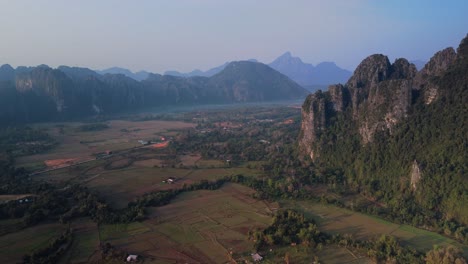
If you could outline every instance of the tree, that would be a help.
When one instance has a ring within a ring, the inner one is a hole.
[[[426,257],[425,259],[427,264],[465,264],[467,263],[465,259],[463,257],[460,250],[457,248],[451,246],[449,247],[435,247],[431,250],[427,252]]]

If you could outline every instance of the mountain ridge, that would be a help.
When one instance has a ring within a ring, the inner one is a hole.
[[[6,125],[14,120],[21,122],[63,120],[94,115],[118,113],[124,111],[131,111],[143,108],[173,105],[192,105],[252,102],[262,102],[306,97],[307,91],[285,76],[266,65],[255,62],[242,61],[231,63],[219,73],[211,77],[192,77],[186,78],[167,75],[151,74],[141,82],[121,74],[110,74],[100,75],[89,69],[85,68],[62,66],[55,69],[45,66],[29,68],[17,68],[12,78],[12,67],[4,66],[0,68],[0,77],[6,80],[0,82],[0,95],[3,99],[4,104],[0,109],[0,121]]]
[[[291,52],[287,51],[267,65],[280,72],[304,87],[313,87],[333,84],[334,83],[344,83],[351,76],[351,72],[337,66],[335,62],[321,62],[315,66],[309,63],[305,63],[298,57],[293,57]],[[188,77],[199,76],[210,77],[218,73],[230,63],[227,62],[219,66],[210,69],[206,71],[202,71],[197,69],[187,73],[183,73],[176,71],[167,71],[163,74],[183,77]],[[250,61],[257,61],[252,59]]]

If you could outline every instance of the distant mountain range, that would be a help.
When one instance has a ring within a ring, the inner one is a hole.
[[[96,72],[102,75],[109,74],[122,74],[135,80],[140,81],[141,81],[147,78],[152,73],[145,71],[141,71],[134,73],[131,71],[127,69],[118,67],[113,67],[103,70],[96,70]]]
[[[196,76],[209,77],[213,76],[218,73],[222,71],[230,62],[225,62],[225,63],[219,66],[210,69],[206,71],[202,71],[198,69],[192,71],[188,73],[183,73],[176,71],[170,70],[172,71],[167,71],[163,74],[165,75],[169,75],[181,77],[194,77]],[[255,59],[250,59],[246,61],[255,62],[259,62]]]
[[[192,77],[197,76],[210,77],[222,71],[229,63],[229,62],[224,63],[224,64],[217,67],[215,67],[206,71],[202,71],[197,69],[188,73],[183,73],[176,71],[167,71],[163,74],[165,75],[168,75],[180,77]]]
[[[336,83],[344,83],[351,77],[352,73],[349,71],[341,68],[332,62],[323,62],[314,67],[312,64],[305,63],[298,57],[293,57],[290,52],[286,52],[268,65],[271,67],[284,74],[299,84],[303,86],[324,85],[328,85]]]
[[[286,52],[268,65],[274,69],[280,72],[304,87],[314,87],[325,86],[336,83],[343,83],[347,81],[352,74],[350,71],[341,68],[332,62],[323,62],[314,67],[312,64],[304,63],[299,57],[292,57],[291,52]],[[210,77],[219,72],[227,66],[228,62],[220,66],[216,67],[204,72],[199,70],[195,70],[188,73],[182,73],[175,71],[166,71],[165,74],[169,75],[185,77],[202,76]]]
[[[418,71],[422,69],[423,69],[427,62],[428,61],[417,60],[413,60],[409,62],[412,63],[416,66],[416,68]]]
[[[293,57],[290,52],[286,52],[267,65],[285,75],[303,87],[311,91],[322,90],[326,90],[329,85],[340,83],[346,83],[352,75],[352,72],[339,67],[333,62],[324,62],[320,63],[315,66],[311,64],[303,62],[299,57]],[[164,72],[164,75],[169,75],[179,77],[193,77],[197,76],[206,77],[211,77],[220,72],[230,63],[228,62],[205,71],[197,69],[187,73],[178,72],[173,70]],[[140,81],[145,80],[152,73],[145,71],[140,71],[135,73],[127,69],[118,67],[114,67],[104,70],[94,70],[101,75],[110,74],[122,74],[135,80]],[[427,62],[420,60],[412,60],[411,63],[415,64],[417,70],[421,70]],[[254,59],[250,59],[249,62],[258,62]]]
[[[210,77],[179,77],[168,75],[150,74],[141,82],[124,75],[125,70],[117,74],[108,73],[101,75],[92,70],[85,68],[63,66],[53,69],[45,65],[34,67],[19,67],[15,69],[8,65],[0,66],[0,125],[7,125],[12,123],[40,121],[65,120],[99,114],[108,114],[154,107],[253,102],[265,102],[303,98],[309,93],[305,89],[281,73],[262,63],[247,61],[240,61],[230,63],[218,73]]]

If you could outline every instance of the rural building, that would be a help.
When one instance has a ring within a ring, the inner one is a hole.
[[[255,254],[252,254],[252,257],[255,262],[258,262],[262,260],[263,258],[262,256],[257,253],[253,253]]]
[[[175,178],[174,177],[170,177],[163,181],[165,183],[168,182],[166,183],[171,183],[171,184],[175,182]]]
[[[22,203],[29,203],[33,202],[35,197],[33,196],[25,196],[27,197],[23,197],[17,200],[17,202]]]
[[[138,258],[138,255],[129,255],[126,260],[128,262],[136,262]]]
[[[151,142],[143,140],[138,140],[139,143],[143,145],[147,145],[151,143]]]

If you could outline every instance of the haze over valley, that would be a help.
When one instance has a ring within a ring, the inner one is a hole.
[[[234,1],[66,1],[0,1],[0,66],[0,263],[429,263],[468,263],[468,183],[467,179],[468,91],[468,4],[461,1],[440,2],[434,1]]]

